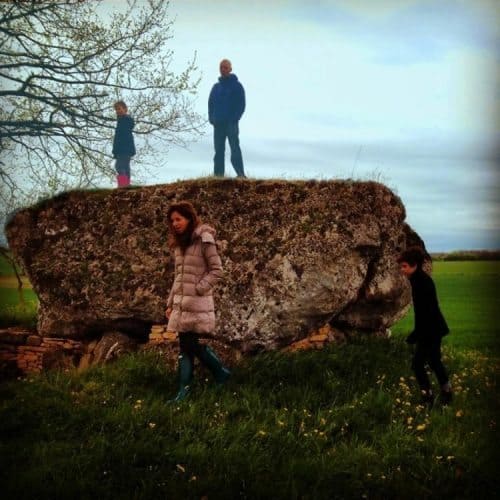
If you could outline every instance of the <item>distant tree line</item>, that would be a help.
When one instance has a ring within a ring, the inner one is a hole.
[[[451,252],[445,253],[446,252],[437,253],[431,253],[432,260],[443,261],[483,261],[500,260],[500,250],[459,250]]]

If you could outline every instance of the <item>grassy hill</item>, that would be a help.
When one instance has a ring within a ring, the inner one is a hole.
[[[437,405],[431,412],[420,405],[410,365],[412,348],[403,341],[412,324],[411,313],[394,327],[391,339],[361,338],[342,346],[332,346],[322,351],[289,354],[271,353],[248,360],[234,371],[232,379],[221,389],[214,388],[208,374],[198,372],[191,399],[178,406],[166,402],[176,391],[176,374],[166,367],[160,354],[137,354],[85,372],[47,373],[0,385],[0,478],[4,498],[51,498],[148,499],[253,498],[293,499],[372,498],[497,498],[500,485],[498,477],[499,353],[497,315],[500,305],[499,283],[500,263],[496,262],[435,262],[434,275],[443,311],[453,331],[444,341],[444,356],[455,391],[454,403],[445,409]]]

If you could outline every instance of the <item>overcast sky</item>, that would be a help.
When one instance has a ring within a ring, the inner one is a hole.
[[[202,79],[195,108],[206,117],[208,93],[218,77],[218,62],[227,57],[246,91],[247,109],[240,123],[240,138],[247,175],[254,178],[319,179],[347,178],[380,180],[402,197],[407,209],[407,219],[432,251],[463,249],[500,248],[499,160],[500,38],[500,2],[483,0],[290,0],[286,1],[194,0],[171,0],[169,9],[176,18],[172,43],[175,65],[182,69],[195,51]],[[213,173],[212,128],[207,124],[205,137],[187,149],[171,149],[147,183],[166,182]],[[226,175],[235,175],[227,158]]]

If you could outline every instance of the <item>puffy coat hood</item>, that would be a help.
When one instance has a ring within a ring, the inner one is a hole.
[[[201,224],[197,226],[193,232],[192,238],[193,242],[195,238],[201,238],[203,243],[215,243],[216,231],[215,229],[207,224]]]

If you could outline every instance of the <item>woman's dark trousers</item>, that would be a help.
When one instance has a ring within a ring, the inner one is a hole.
[[[435,374],[441,387],[447,383],[449,379],[445,368],[441,360],[441,338],[437,339],[426,339],[422,341],[417,341],[414,355],[412,365],[416,378],[421,390],[429,391],[431,387],[425,368],[426,362]]]

